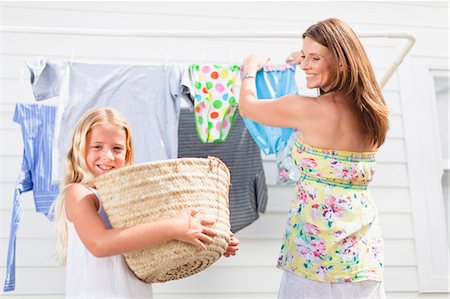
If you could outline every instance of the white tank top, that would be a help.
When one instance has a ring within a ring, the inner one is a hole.
[[[72,222],[67,221],[68,233],[68,240],[66,270],[66,298],[152,298],[152,288],[151,284],[140,281],[131,271],[126,264],[123,256],[119,255],[108,257],[95,257],[88,251],[81,241]],[[100,206],[98,212],[104,223],[107,228],[111,228],[108,218],[99,200]],[[90,188],[98,198],[97,190]]]

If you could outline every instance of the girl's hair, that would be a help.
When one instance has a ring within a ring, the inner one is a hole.
[[[356,112],[362,126],[363,132],[372,146],[379,147],[384,143],[387,131],[389,127],[388,112],[380,87],[376,80],[374,72],[363,46],[358,37],[346,23],[336,18],[330,18],[313,25],[306,30],[303,34],[303,38],[308,37],[329,49],[337,62],[336,67],[337,77],[332,81],[330,91],[334,91],[341,92],[353,98]]]
[[[93,183],[94,179],[88,169],[86,162],[87,137],[94,127],[99,126],[109,126],[120,130],[124,130],[126,134],[126,152],[125,165],[131,165],[133,158],[132,133],[128,123],[117,111],[111,108],[92,108],[83,115],[75,127],[72,138],[72,143],[67,155],[66,164],[66,173],[63,181],[61,185],[61,193],[55,201],[53,207],[56,213],[56,221],[58,237],[56,254],[58,260],[64,263],[66,259],[67,245],[67,221],[65,209],[64,196],[65,188],[72,183],[80,183],[94,188]]]

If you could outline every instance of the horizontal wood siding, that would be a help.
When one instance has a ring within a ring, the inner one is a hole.
[[[351,24],[356,32],[371,31],[411,31],[416,35],[417,41],[412,55],[427,57],[449,57],[444,46],[448,22],[447,7],[439,2],[329,2],[325,3],[303,2],[265,3],[235,2],[231,3],[147,2],[4,2],[1,18],[3,26],[28,26],[142,30],[259,31],[293,31],[301,33],[314,22],[332,16],[342,18]],[[254,52],[264,53],[280,64],[290,51],[298,50],[301,45],[300,39],[182,38],[184,39],[108,37],[18,33],[2,33],[2,44],[0,130],[1,134],[0,151],[1,164],[0,183],[0,266],[1,274],[0,281],[3,286],[14,184],[20,169],[23,144],[19,126],[11,121],[15,103],[21,102],[34,103],[25,61],[32,56],[45,56],[53,59],[89,62],[139,64],[240,63],[245,56]],[[276,164],[274,156],[263,156],[269,195],[267,211],[253,224],[237,234],[242,244],[238,256],[228,259],[223,258],[207,270],[187,279],[154,285],[155,298],[276,298],[281,272],[275,266],[290,200],[294,192],[294,186],[276,186]],[[391,128],[385,145],[380,149],[376,175],[370,189],[379,208],[386,252],[385,287],[390,298],[446,298],[446,294],[419,294],[417,261],[409,185],[418,182],[411,182],[408,176],[407,153],[398,73],[395,73],[383,90],[390,109]],[[64,269],[53,258],[55,239],[55,227],[42,215],[35,212],[31,192],[22,195],[24,213],[17,240],[17,286],[14,292],[0,295],[6,298],[62,298],[64,290]],[[363,42],[372,61],[378,78],[382,77],[403,46],[404,41],[364,38]],[[299,74],[298,83],[301,93],[310,94],[305,88],[304,78]],[[57,103],[57,98],[49,103]]]

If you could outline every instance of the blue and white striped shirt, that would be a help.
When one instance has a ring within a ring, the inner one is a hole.
[[[22,211],[19,198],[22,193],[33,190],[36,211],[45,214],[49,220],[53,220],[53,216],[49,212],[50,207],[54,200],[59,195],[59,185],[51,183],[52,173],[52,146],[56,111],[56,107],[36,104],[23,104],[17,103],[15,109],[13,121],[20,124],[23,138],[24,148],[21,170],[15,186],[8,249],[6,275],[4,292],[15,290],[15,267],[16,237],[19,225],[22,215]]]

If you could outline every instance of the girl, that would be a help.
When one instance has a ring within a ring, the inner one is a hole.
[[[388,111],[379,86],[376,81],[372,67],[359,39],[348,25],[337,19],[328,19],[309,27],[303,35],[303,50],[293,55],[290,62],[299,63],[306,74],[307,88],[320,88],[320,97],[312,98],[296,95],[288,95],[275,100],[256,101],[255,73],[267,63],[267,58],[253,55],[246,59],[243,64],[244,73],[240,93],[239,107],[241,115],[264,125],[300,128],[300,134],[291,153],[302,175],[298,183],[297,194],[291,204],[284,238],[277,266],[284,271],[278,298],[385,298],[382,280],[383,260],[382,241],[378,220],[378,212],[366,188],[373,177],[376,150],[384,143],[388,126]]]
[[[192,244],[201,249],[206,249],[205,244],[213,242],[212,236],[216,236],[217,232],[209,227],[214,222],[196,217],[197,210],[183,210],[176,218],[119,229],[112,228],[98,198],[93,179],[98,176],[132,163],[133,156],[132,137],[129,125],[115,110],[108,108],[93,108],[85,113],[74,129],[72,144],[67,157],[67,169],[61,194],[56,202],[58,233],[58,256],[62,261],[66,261],[66,298],[152,298],[151,284],[145,283],[136,278],[128,268],[121,254],[171,240],[177,240]],[[239,241],[232,236],[225,256],[235,255]]]

